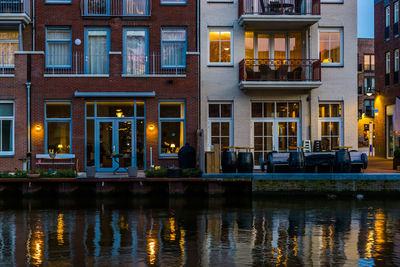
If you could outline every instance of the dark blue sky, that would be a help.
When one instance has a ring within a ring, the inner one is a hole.
[[[374,38],[374,0],[357,0],[358,2],[358,37],[361,38]]]

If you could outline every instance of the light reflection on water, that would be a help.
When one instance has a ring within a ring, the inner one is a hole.
[[[66,266],[249,266],[372,266],[400,266],[400,219],[399,200],[366,200],[362,201],[313,199],[258,199],[250,201],[215,199],[137,199],[89,200],[85,199],[67,200],[46,200],[0,201],[0,266],[39,266],[43,265]]]

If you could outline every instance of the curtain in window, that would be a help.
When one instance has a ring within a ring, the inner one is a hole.
[[[47,49],[47,66],[70,66],[71,64],[70,46],[71,38],[71,33],[69,29],[48,29],[47,34],[47,38],[48,44]]]
[[[18,31],[1,31],[0,34],[0,66],[8,66],[12,67],[14,64],[14,52],[19,50],[19,35]]]
[[[126,72],[129,74],[145,74],[147,70],[146,69],[147,64],[146,49],[146,31],[141,31],[135,30],[137,31],[126,31],[126,45],[127,49],[126,51],[127,55],[126,66]]]
[[[184,29],[176,30],[163,30],[162,33],[162,65],[165,67],[185,67],[186,45],[186,32]]]
[[[106,74],[108,65],[107,56],[107,31],[88,31],[88,52],[85,58],[87,66],[87,70],[88,74]]]
[[[128,15],[147,15],[147,0],[125,0],[125,14]]]

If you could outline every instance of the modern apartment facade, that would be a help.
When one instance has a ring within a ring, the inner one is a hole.
[[[196,147],[196,134],[198,127],[198,56],[196,21],[196,1],[176,0],[84,0],[78,1],[64,0],[35,0],[35,51],[29,54],[29,64],[22,64],[21,69],[27,68],[31,74],[30,100],[31,106],[30,118],[32,163],[34,169],[40,161],[37,155],[52,152],[59,154],[73,154],[76,158],[80,171],[95,165],[97,171],[111,171],[119,167],[137,166],[140,170],[154,165],[168,166],[177,165],[177,152],[186,143]],[[17,143],[27,139],[26,135],[18,138]],[[25,115],[23,106],[16,114]],[[119,155],[119,160],[112,159],[112,155]],[[14,156],[11,160],[18,163],[18,157]]]
[[[374,137],[374,122],[375,110],[374,106],[375,92],[375,62],[374,39],[368,38],[359,38],[358,42],[358,114],[359,118],[358,123],[358,137],[359,147],[369,147],[370,143],[370,128],[372,128],[372,133]],[[373,138],[371,143],[373,145]]]
[[[393,128],[393,116],[396,97],[400,96],[399,71],[399,53],[400,49],[399,26],[399,1],[385,0],[376,0],[374,13],[375,17],[375,35],[376,79],[376,87],[375,108],[377,111],[375,118],[376,136],[375,140],[376,154],[377,156],[390,158],[393,157],[394,150],[400,146],[400,139],[394,135]]]
[[[302,140],[322,140],[323,150],[331,150],[339,146],[350,146],[357,149],[357,61],[357,8],[356,1],[344,0],[293,0],[289,1],[247,0],[208,1],[202,0],[201,5],[201,126],[204,131],[204,149],[209,150],[212,145],[254,147],[255,165],[259,165],[259,156],[265,157],[269,151],[287,151],[302,146]]]

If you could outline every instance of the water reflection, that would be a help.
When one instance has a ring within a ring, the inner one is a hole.
[[[128,266],[336,266],[375,266],[400,265],[400,213],[398,200],[349,201],[286,199],[275,200],[267,199],[249,201],[214,199],[210,200],[182,199],[141,199],[137,200],[48,200],[0,201],[0,265],[25,266],[55,265],[60,266],[109,266],[113,265]]]

